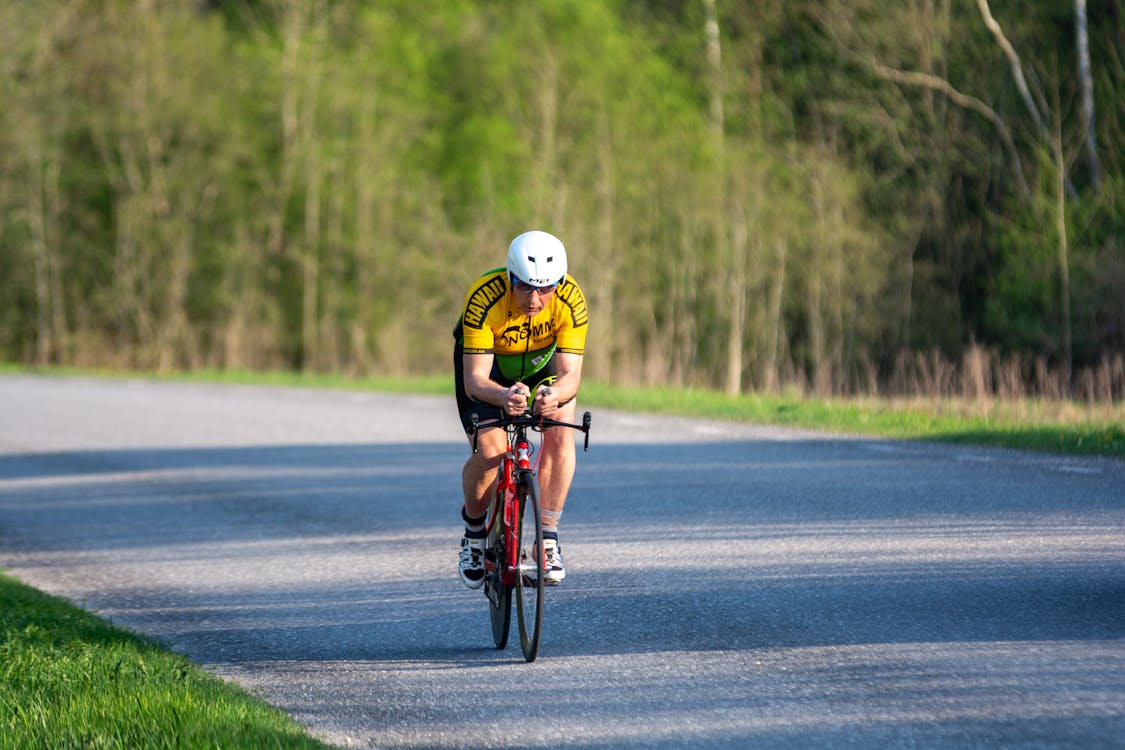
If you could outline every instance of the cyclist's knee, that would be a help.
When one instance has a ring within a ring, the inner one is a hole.
[[[560,456],[570,456],[575,454],[574,439],[571,429],[563,427],[553,427],[543,431],[543,450]]]
[[[499,429],[489,429],[479,432],[476,443],[476,452],[470,456],[469,461],[483,470],[493,470],[498,467],[507,448],[505,433]],[[469,442],[472,444],[472,437]]]

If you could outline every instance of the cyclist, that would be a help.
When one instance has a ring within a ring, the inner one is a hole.
[[[551,233],[535,230],[520,234],[510,244],[505,267],[486,272],[472,284],[454,332],[454,366],[457,403],[462,423],[467,430],[474,412],[482,425],[507,414],[521,415],[530,402],[533,414],[573,423],[580,383],[588,315],[586,303],[578,283],[567,273],[567,257],[563,243]],[[464,536],[461,541],[459,574],[469,588],[480,588],[484,578],[483,546],[487,508],[496,486],[498,466],[507,447],[505,431],[496,427],[483,427],[477,437],[478,452],[470,455],[462,470]],[[567,428],[544,428],[539,468],[547,584],[556,585],[567,575],[558,539],[558,527],[574,472],[575,450],[573,435]]]

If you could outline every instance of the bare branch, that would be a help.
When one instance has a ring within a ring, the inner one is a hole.
[[[1042,115],[1031,94],[1020,58],[1015,49],[1003,32],[1000,25],[992,15],[987,0],[976,0],[985,24],[1007,57],[1020,95],[1043,139],[1051,150],[1056,163],[1061,166],[1066,164],[1060,149],[1060,142],[1052,133],[1046,124]],[[1076,192],[1068,176],[1064,175],[1064,182],[1068,193],[1073,196]]]
[[[1018,54],[1001,29],[1000,25],[992,15],[987,0],[978,0],[978,5],[986,26],[992,34],[1007,57],[1019,92],[1035,124],[1044,137],[1050,139],[1050,134],[1040,112],[1033,99],[1024,73],[1023,66]]]
[[[1023,172],[1021,160],[1009,130],[1003,120],[995,111],[979,98],[960,92],[947,81],[933,74],[910,71],[903,71],[891,68],[876,61],[871,61],[872,68],[876,75],[884,79],[907,85],[923,87],[943,94],[960,107],[974,111],[986,118],[994,125],[1008,155],[1019,191],[1026,199],[1030,194]]]

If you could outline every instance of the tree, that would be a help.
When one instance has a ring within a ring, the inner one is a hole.
[[[1098,154],[1095,120],[1095,104],[1090,60],[1087,7],[1086,0],[1075,0],[1075,21],[1077,45],[1077,63],[1082,101],[1082,110],[1085,127],[1085,140],[1091,181],[1096,189],[1100,186],[1101,170]]]

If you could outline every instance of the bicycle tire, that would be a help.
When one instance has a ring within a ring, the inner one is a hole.
[[[516,578],[516,605],[522,652],[529,663],[537,658],[540,645],[543,619],[544,572],[543,535],[538,480],[532,472],[524,472],[518,481],[520,570]]]
[[[512,592],[510,587],[505,586],[501,580],[500,571],[505,562],[503,526],[502,519],[496,518],[489,521],[490,530],[485,549],[485,556],[493,561],[492,571],[486,574],[485,583],[485,593],[488,601],[492,634],[496,648],[501,650],[506,647],[510,629]],[[502,513],[503,504],[497,499],[491,506],[490,513],[494,516]]]

